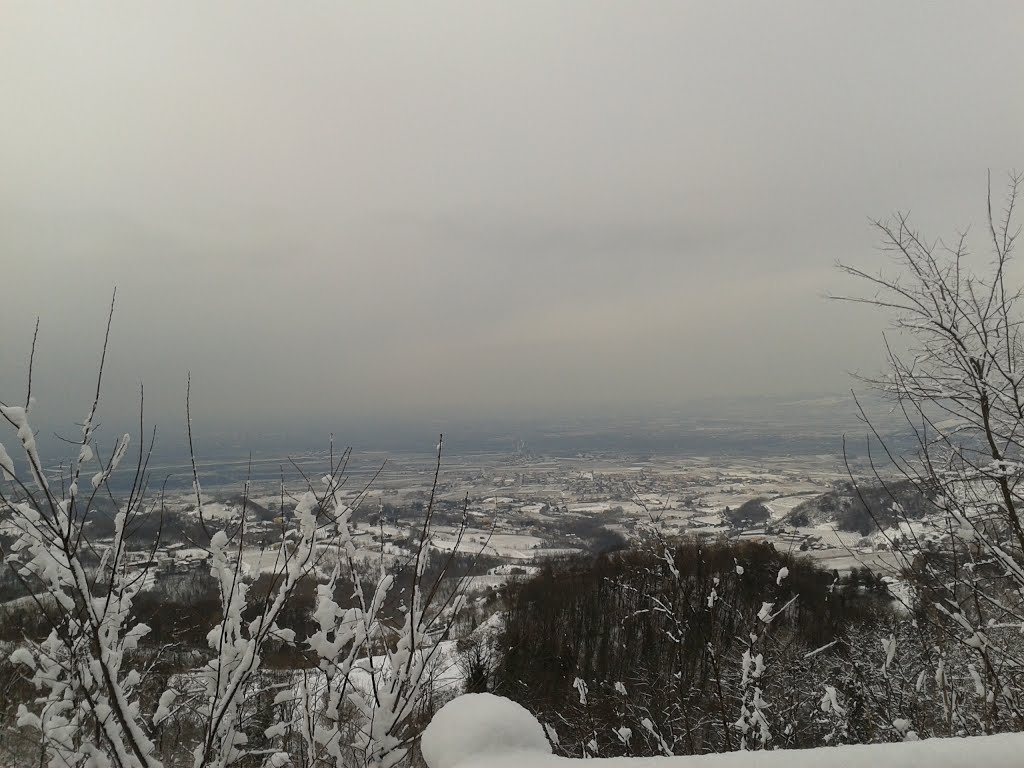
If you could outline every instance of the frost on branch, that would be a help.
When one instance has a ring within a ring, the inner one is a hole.
[[[133,442],[127,434],[118,439],[105,462],[95,442],[102,365],[96,392],[69,459],[62,462],[43,456],[29,420],[30,408],[0,403],[0,425],[6,423],[22,451],[18,463],[0,447],[0,530],[9,542],[2,556],[50,627],[39,641],[26,640],[7,655],[34,690],[34,697],[19,706],[16,725],[36,743],[45,765],[90,768],[159,768],[166,747],[191,753],[194,768],[225,768],[237,764],[276,766],[395,766],[420,734],[415,723],[427,702],[438,649],[433,639],[450,628],[462,604],[465,582],[449,592],[425,581],[434,505],[431,497],[409,569],[411,580],[399,591],[382,558],[376,580],[367,589],[364,569],[357,567],[351,528],[351,497],[342,493],[347,455],[332,464],[319,489],[309,482],[292,510],[293,528],[271,547],[274,564],[264,572],[272,586],[265,595],[255,595],[243,561],[248,483],[244,489],[241,522],[213,524],[204,517],[198,465],[192,454],[193,482],[201,526],[208,536],[206,560],[220,606],[206,639],[208,654],[197,664],[169,675],[155,673],[165,649],[147,641],[151,628],[138,619],[138,596],[153,580],[153,558],[160,539],[143,542],[145,561],[133,536],[141,520],[162,514],[162,499],[150,499],[145,434],[139,434],[137,460],[129,473],[121,469]],[[296,646],[314,655],[318,669],[291,677],[263,707],[263,688],[272,677],[264,662],[269,649]],[[304,638],[280,624],[301,583],[316,581],[315,632]],[[110,538],[92,540],[89,525],[100,492],[112,506]],[[184,722],[199,738],[158,747],[162,734]],[[325,550],[341,553],[328,576],[320,566]],[[117,472],[135,478],[125,494],[115,493]],[[354,585],[353,601],[337,593],[343,583]],[[442,459],[438,451],[434,489]]]
[[[1022,292],[1012,256],[1021,227],[1016,222],[1022,175],[1010,174],[1003,202],[994,199],[989,181],[986,223],[972,234],[979,242],[970,246],[966,230],[940,241],[917,232],[906,214],[874,222],[884,252],[892,259],[880,273],[841,264],[842,271],[858,281],[865,293],[837,298],[875,307],[885,313],[902,338],[898,345],[886,343],[887,370],[864,381],[889,400],[914,445],[900,452],[860,407],[872,435],[867,449],[882,456],[893,468],[873,471],[884,489],[891,488],[893,471],[925,500],[925,510],[914,518],[903,505],[892,505],[900,521],[896,538],[881,530],[911,588],[906,610],[913,612],[923,665],[903,684],[938,707],[946,735],[1024,728],[1024,657],[1019,632],[1024,623],[1024,513],[1020,491],[1024,461],[1024,341],[1021,311]],[[891,681],[896,639],[883,639],[882,676]]]

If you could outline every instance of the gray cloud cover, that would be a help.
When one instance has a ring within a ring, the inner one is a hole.
[[[137,381],[145,380],[153,418],[180,421],[185,371],[193,371],[198,417],[213,425],[558,413],[605,409],[626,414],[714,394],[842,390],[849,369],[878,366],[880,318],[821,298],[841,286],[832,266],[837,259],[880,264],[866,218],[909,206],[936,235],[982,221],[986,167],[999,172],[1021,163],[1024,4],[910,2],[802,3],[564,2],[500,3],[111,3],[93,6],[5,2],[0,6],[0,278],[0,384],[5,395],[20,385],[34,316],[42,316],[38,394],[55,418],[82,415],[111,285],[120,288],[111,359],[108,412],[132,411]]]

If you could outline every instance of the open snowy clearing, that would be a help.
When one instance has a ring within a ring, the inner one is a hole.
[[[544,547],[545,541],[537,536],[503,533],[493,533],[480,529],[467,529],[460,545],[454,533],[445,533],[440,530],[432,539],[430,545],[439,550],[447,552],[454,550],[458,545],[459,551],[471,554],[479,553],[511,559],[532,559]]]

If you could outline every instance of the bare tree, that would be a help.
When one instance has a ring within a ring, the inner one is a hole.
[[[944,640],[930,651],[933,698],[942,709],[949,733],[965,733],[1024,728],[1024,511],[1021,482],[1024,477],[1024,345],[1021,333],[1021,288],[1012,284],[1012,254],[1020,229],[1014,220],[1023,176],[1011,174],[1001,209],[994,209],[990,179],[987,201],[987,259],[976,258],[969,250],[967,231],[949,241],[929,239],[913,228],[906,214],[874,222],[884,251],[894,262],[894,270],[873,273],[846,264],[839,267],[869,288],[865,295],[836,297],[865,304],[889,313],[900,339],[885,338],[888,361],[886,374],[866,381],[892,400],[913,438],[914,450],[901,453],[871,425],[872,438],[883,450],[874,472],[881,481],[895,472],[912,481],[929,503],[934,529],[904,517],[902,534],[912,545],[897,549],[903,573],[914,585],[914,610],[929,638],[935,632]],[[892,507],[901,512],[894,495]]]

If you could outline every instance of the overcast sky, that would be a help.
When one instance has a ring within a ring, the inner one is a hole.
[[[880,264],[867,218],[909,207],[926,230],[941,235],[982,220],[987,167],[997,175],[1023,162],[1024,3],[785,2],[227,3],[200,2],[57,4],[0,1],[0,398],[18,400],[35,316],[42,318],[36,375],[40,409],[56,419],[84,416],[110,291],[118,286],[106,414],[133,411],[137,382],[145,380],[151,418],[180,422],[186,371],[192,371],[197,416],[209,424],[343,423],[377,418],[552,414],[599,409],[624,415],[710,395],[845,390],[848,370],[878,366],[881,318],[822,298],[840,286],[835,260]]]

